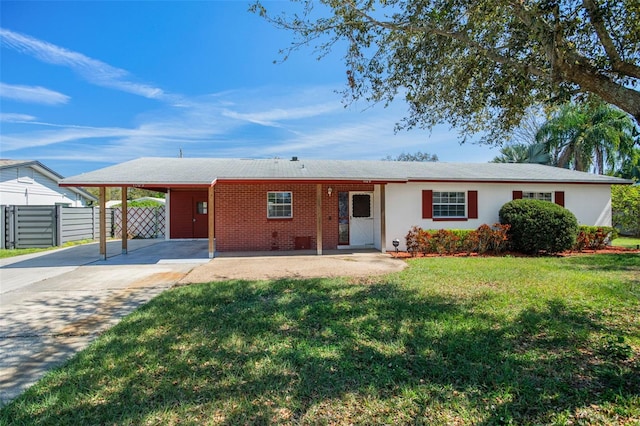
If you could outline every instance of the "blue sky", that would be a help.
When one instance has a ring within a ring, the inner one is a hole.
[[[272,158],[369,159],[375,160],[400,153],[422,151],[438,155],[442,162],[488,162],[499,153],[496,148],[471,144],[459,145],[456,131],[443,126],[430,131],[418,129],[394,133],[394,126],[408,111],[401,100],[386,108],[362,102],[346,106],[339,92],[345,88],[346,76],[340,50],[318,61],[312,47],[297,51],[286,61],[280,62],[279,50],[288,46],[293,35],[275,28],[258,16],[248,12],[249,1],[69,1],[4,1],[0,1],[0,154],[2,158],[38,160],[66,177],[139,157],[154,156],[177,157],[181,151],[187,157]],[[289,2],[264,2],[268,9],[283,10],[292,7]]]

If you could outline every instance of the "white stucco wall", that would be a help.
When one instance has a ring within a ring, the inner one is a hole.
[[[67,205],[71,207],[81,207],[85,205],[84,200],[80,195],[68,188],[59,187],[57,182],[29,167],[24,168],[11,167],[0,169],[0,204],[5,205],[54,205],[58,204]]]
[[[373,223],[374,231],[374,247],[377,249],[382,251],[381,232],[381,192],[380,185],[374,185],[373,202],[374,225]]]
[[[400,250],[406,250],[405,237],[410,228],[415,225],[427,229],[475,229],[484,224],[493,224],[499,221],[498,211],[507,202],[511,201],[513,191],[534,192],[547,192],[564,191],[565,207],[575,215],[579,223],[584,225],[611,226],[611,201],[609,185],[571,184],[517,184],[473,183],[408,183],[404,184],[386,184],[386,238],[385,245],[387,250],[394,250],[392,242],[397,237],[400,241]],[[464,221],[437,221],[422,218],[422,190],[462,192],[473,190],[478,191],[478,219],[471,219]]]

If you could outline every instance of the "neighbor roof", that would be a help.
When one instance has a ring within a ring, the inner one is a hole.
[[[347,181],[394,182],[425,181],[456,182],[544,182],[626,184],[633,182],[624,179],[535,164],[491,163],[400,162],[390,161],[311,160],[257,159],[176,158],[141,158],[64,179],[60,185],[103,186],[141,186],[150,187],[189,186],[209,186],[218,181],[235,180]]]
[[[52,180],[59,183],[64,177],[58,173],[36,160],[24,160],[0,159],[0,169],[16,168],[23,167],[30,167]],[[97,198],[80,188],[74,187],[77,185],[64,185],[69,187],[70,190],[80,195],[86,199],[93,201],[97,201]]]

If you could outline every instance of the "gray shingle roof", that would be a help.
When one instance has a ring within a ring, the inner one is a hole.
[[[52,180],[60,183],[63,178],[63,176],[36,160],[24,160],[4,159],[0,159],[0,169],[4,169],[22,167],[31,167],[38,171]],[[91,201],[97,201],[98,199],[91,194],[80,188],[70,185],[65,185],[72,191]]]
[[[633,183],[623,179],[534,164],[416,162],[325,160],[243,159],[189,158],[142,158],[64,179],[61,183],[65,185],[98,186],[114,186],[137,185],[153,186],[188,185],[208,185],[217,180],[253,180],[378,181],[388,182],[425,181],[493,182],[556,182],[618,184]]]

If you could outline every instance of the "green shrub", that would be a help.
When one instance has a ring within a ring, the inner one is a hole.
[[[146,208],[150,207],[155,208],[160,208],[165,206],[161,203],[153,200],[142,200],[140,201],[130,201],[127,203],[127,207],[130,208]],[[123,204],[116,204],[111,207],[114,208],[121,208]]]
[[[640,185],[612,185],[611,189],[612,205],[612,218],[613,226],[620,230],[620,234],[640,237]]]
[[[436,253],[442,255],[450,255],[460,253],[465,253],[470,254],[475,252],[483,254],[489,251],[499,253],[505,250],[507,241],[507,234],[508,226],[497,223],[492,226],[487,225],[483,225],[476,230],[462,229],[456,229],[448,230],[444,229],[436,230],[425,230],[417,226],[413,226],[409,231],[405,237],[408,252],[415,256],[419,253],[425,254]]]
[[[581,225],[579,229],[575,245],[574,245],[573,249],[577,251],[581,251],[586,249],[597,250],[605,248],[611,241],[617,237],[617,233],[616,229],[612,227],[596,226],[591,226]]]
[[[432,251],[432,243],[431,232],[427,231],[420,228],[418,235],[418,250],[424,255],[426,255]]]
[[[560,206],[546,201],[527,199],[520,199],[507,202],[499,211],[500,223],[510,225],[508,233],[510,244],[513,250],[529,254],[536,254],[541,252],[552,254],[571,249],[575,244],[578,231],[578,225],[577,220],[571,212]]]
[[[453,232],[449,230],[441,229],[432,234],[431,240],[432,244],[436,252],[440,255],[449,255],[457,253],[457,245],[460,238]]]
[[[414,256],[418,253],[420,246],[419,237],[420,239],[420,232],[423,230],[417,226],[413,226],[409,231],[405,237],[407,252]]]

